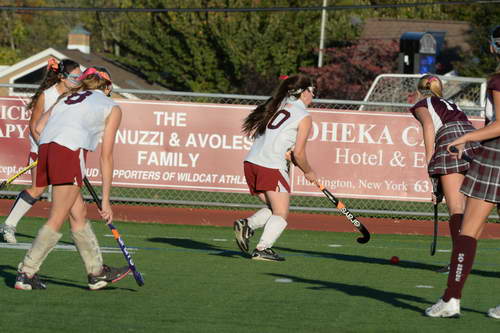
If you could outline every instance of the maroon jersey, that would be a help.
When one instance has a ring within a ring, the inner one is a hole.
[[[465,113],[454,103],[438,97],[433,96],[421,100],[415,104],[412,108],[410,108],[411,113],[415,116],[415,110],[420,107],[427,108],[430,114],[433,121],[434,127],[436,132],[445,124],[450,122],[463,121],[468,122],[468,119]]]
[[[500,91],[500,74],[495,74],[495,75],[491,77],[488,81],[487,86],[487,98],[485,110],[485,116],[486,118],[488,123],[496,120],[495,106],[497,108],[499,108],[500,106],[496,106],[494,105],[493,96],[493,91]]]

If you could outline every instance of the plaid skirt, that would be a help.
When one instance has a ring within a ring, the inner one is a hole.
[[[460,190],[464,195],[490,202],[496,203],[500,203],[500,137],[481,142],[481,146],[476,154],[474,161],[471,164]]]
[[[470,166],[470,163],[464,159],[458,159],[452,156],[447,150],[447,145],[456,139],[467,133],[475,130],[471,123],[462,121],[457,121],[444,124],[438,131],[436,134],[435,143],[435,151],[428,165],[428,173],[431,178],[454,173],[466,173]],[[480,146],[480,144],[476,142],[470,142],[465,145],[464,154],[471,159],[474,159],[474,156]]]

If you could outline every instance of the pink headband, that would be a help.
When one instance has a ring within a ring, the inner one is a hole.
[[[93,67],[89,67],[91,68],[86,69],[78,79],[80,81],[86,78],[90,75],[95,74],[99,76],[101,78],[110,81],[108,82],[112,82],[109,76],[106,72],[100,71]]]
[[[47,70],[53,70],[57,72],[59,69],[59,65],[58,61],[54,58],[49,58],[47,66]]]
[[[439,79],[436,77],[432,76],[428,78],[428,82],[430,83],[431,82],[436,81]]]

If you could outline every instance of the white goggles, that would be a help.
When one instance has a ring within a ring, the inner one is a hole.
[[[306,88],[302,88],[291,90],[289,91],[289,95],[298,95],[307,90],[312,94],[314,95],[315,91],[315,87],[314,86],[310,86]]]

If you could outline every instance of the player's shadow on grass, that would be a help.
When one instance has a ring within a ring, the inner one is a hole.
[[[15,267],[8,265],[0,265],[0,277],[4,279],[4,282],[6,286],[13,287],[15,284],[15,282],[17,274],[17,270]]]
[[[306,289],[308,289],[320,291],[326,289],[333,289],[344,293],[350,296],[364,297],[374,299],[391,305],[397,307],[414,311],[423,314],[425,308],[433,304],[422,297],[401,293],[385,291],[365,286],[356,285],[334,282],[319,280],[302,278],[290,275],[273,273],[265,273],[271,276],[278,278],[290,279],[295,283],[302,283],[312,285]],[[460,308],[466,311],[484,314],[483,312],[467,308]],[[417,302],[422,304],[422,307],[418,307],[406,302]]]
[[[83,285],[78,281],[67,279],[53,278],[55,277],[40,274],[40,280],[46,284],[49,289],[51,285],[59,285],[87,290],[89,290],[88,285]],[[6,286],[13,288],[15,284],[16,280],[17,272],[17,268],[12,266],[4,265],[0,265],[0,277],[4,279],[4,282]],[[138,290],[128,288],[124,288],[113,286],[108,286],[102,290],[117,290],[136,291]]]
[[[16,232],[16,236],[25,237],[25,238],[34,239],[36,236],[25,234],[20,233]],[[69,245],[74,245],[74,243],[72,242],[70,242],[59,240],[58,243],[61,243]]]
[[[275,249],[304,255],[305,256],[325,258],[344,261],[365,263],[374,264],[396,266],[387,259],[384,259],[364,256],[335,253],[301,250],[282,247],[274,247]],[[435,265],[412,261],[401,260],[396,267],[405,268],[427,270],[435,272],[438,269],[443,267]],[[471,274],[494,278],[498,278],[500,275],[498,272],[488,271],[473,269]]]
[[[148,238],[147,241],[159,243],[163,243],[171,245],[177,247],[194,250],[202,252],[209,252],[210,255],[214,255],[232,258],[242,257],[246,257],[245,255],[238,251],[227,250],[227,249],[210,244],[189,239],[178,238],[153,237],[155,238]]]

